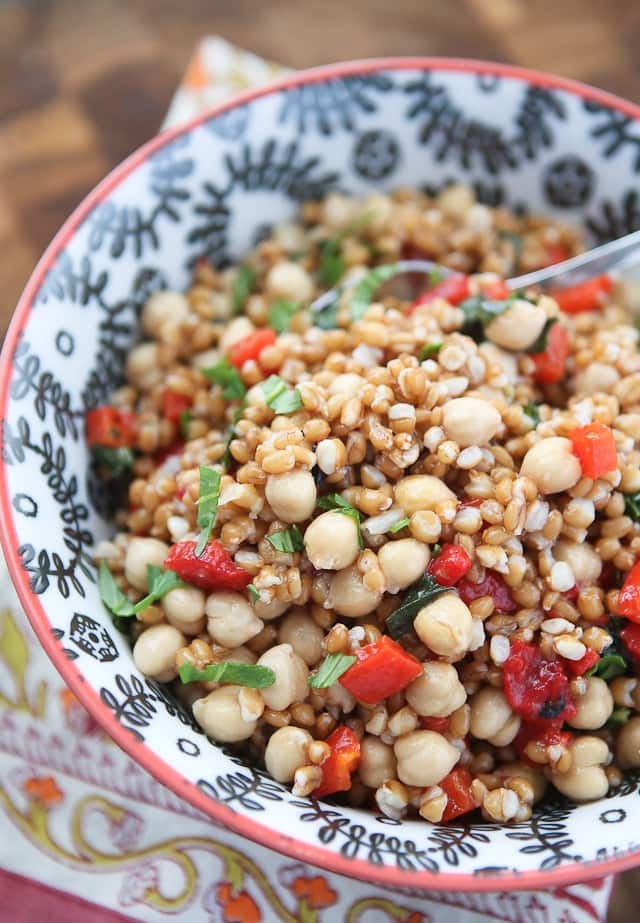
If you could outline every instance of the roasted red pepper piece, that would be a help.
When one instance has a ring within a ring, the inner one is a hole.
[[[465,274],[454,273],[436,284],[431,288],[419,296],[410,306],[408,310],[409,314],[413,313],[418,307],[429,303],[438,298],[442,298],[447,301],[452,305],[457,305],[470,296],[469,279]]]
[[[595,422],[585,426],[576,428],[569,433],[573,453],[578,459],[584,476],[590,478],[597,478],[616,469],[617,465],[617,455],[614,435],[611,428],[599,422]]]
[[[362,647],[354,653],[358,660],[339,679],[340,684],[359,701],[368,704],[376,704],[404,688],[423,672],[421,663],[394,640],[385,635],[377,641]]]
[[[570,347],[568,335],[562,324],[556,323],[550,328],[547,338],[547,347],[543,352],[530,354],[535,366],[533,377],[537,382],[544,384],[553,384],[559,382],[565,375],[566,360],[570,351]]]
[[[619,633],[622,640],[628,652],[636,661],[636,666],[640,661],[640,624],[629,624],[622,628]]]
[[[618,613],[633,622],[640,624],[640,561],[637,561],[627,575],[620,590],[618,597]]]
[[[468,553],[459,545],[445,544],[435,558],[430,561],[427,570],[441,586],[453,586],[468,572],[472,565],[472,561]]]
[[[230,347],[227,357],[232,365],[239,369],[249,360],[259,361],[260,354],[265,348],[274,344],[276,339],[276,332],[270,328],[262,328],[254,331],[247,336]]]
[[[456,767],[438,784],[447,796],[447,804],[442,817],[442,823],[451,820],[476,809],[477,805],[471,791],[472,776],[468,770],[462,767]]]
[[[570,252],[566,246],[562,244],[551,244],[546,247],[547,257],[547,265],[552,265],[569,258]]]
[[[513,709],[525,720],[549,726],[560,726],[575,715],[576,709],[570,695],[569,680],[561,662],[547,660],[538,646],[521,641],[514,641],[511,646],[510,654],[503,666],[503,683],[505,695]]]
[[[183,541],[172,546],[163,565],[174,572],[183,580],[208,592],[220,590],[243,591],[251,581],[251,575],[235,563],[222,545],[216,541],[210,541],[205,547],[200,558],[195,555],[196,541]]]
[[[564,658],[562,659],[565,669],[575,676],[581,676],[599,661],[601,655],[589,648],[580,660],[574,661]]]
[[[556,746],[569,747],[574,735],[568,731],[563,731],[557,727],[542,727],[538,724],[523,722],[514,741],[514,747],[520,758],[531,765],[537,765],[526,755],[526,747],[531,741],[536,741],[543,747]]]
[[[512,294],[511,290],[503,279],[496,279],[489,281],[481,281],[479,285],[481,292],[485,295],[487,299],[497,301],[507,299]]]
[[[499,574],[487,570],[484,580],[477,584],[472,583],[465,579],[460,580],[456,588],[461,598],[467,605],[475,599],[485,596],[489,596],[493,598],[496,609],[501,612],[508,612],[515,611],[518,607],[512,596],[509,588]]]
[[[86,415],[86,437],[89,445],[99,445],[111,448],[131,447],[135,444],[137,436],[137,417],[133,412],[121,410],[110,406],[101,406],[88,411]]]
[[[607,275],[601,275],[565,289],[551,293],[557,302],[561,310],[570,314],[599,309],[614,286],[613,280]]]
[[[442,734],[445,733],[449,725],[449,717],[424,716],[420,716],[419,721],[420,725],[423,729],[435,731]]]
[[[169,388],[165,388],[162,393],[161,402],[163,417],[172,422],[179,423],[181,414],[187,411],[191,407],[193,402],[192,397],[182,394],[177,393]]]
[[[322,765],[322,778],[318,786],[313,792],[314,797],[320,798],[338,792],[350,790],[352,782],[351,776],[357,767],[360,757],[360,743],[354,732],[348,726],[340,725],[325,739],[331,750],[330,754]]]

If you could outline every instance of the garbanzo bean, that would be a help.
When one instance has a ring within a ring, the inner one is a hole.
[[[266,769],[273,778],[280,782],[289,782],[293,780],[296,770],[309,763],[308,749],[313,740],[310,732],[298,727],[286,726],[276,730],[268,741],[264,756]]]
[[[266,706],[276,712],[287,708],[292,704],[303,701],[306,697],[308,692],[308,669],[304,661],[294,651],[290,644],[280,644],[266,651],[258,660],[258,665],[268,667],[274,671],[276,679],[273,685],[261,690]]]
[[[231,592],[214,592],[207,597],[205,608],[207,619],[207,631],[216,643],[229,648],[241,646],[260,632],[264,626],[262,620],[257,617],[252,606],[246,598],[239,593]]]
[[[399,779],[406,784],[415,786],[426,787],[437,784],[450,772],[460,758],[460,752],[448,742],[446,738],[436,732],[425,730],[418,730],[407,734],[395,741],[394,750],[397,761],[397,770]]]
[[[312,667],[318,664],[322,658],[323,654],[322,644],[324,636],[324,632],[304,609],[295,609],[287,614],[280,624],[278,631],[278,639],[280,643],[289,643],[296,654],[301,657],[308,666]]]
[[[255,731],[257,724],[257,720],[247,720],[243,718],[238,697],[240,691],[243,687],[236,685],[225,685],[216,689],[194,703],[193,710],[196,720],[208,736],[219,742],[226,743],[233,743],[248,739]]]
[[[470,650],[473,634],[473,621],[470,611],[463,601],[454,593],[447,593],[438,597],[419,611],[414,621],[414,630],[422,642],[435,653],[455,661],[460,660]]]
[[[469,397],[462,397],[447,402],[443,409],[443,426],[447,437],[455,442],[462,448],[474,445],[482,446],[490,442],[500,427],[501,421],[500,413],[492,404],[485,400]]]
[[[547,319],[544,309],[525,300],[517,298],[509,307],[485,327],[485,333],[488,339],[502,348],[514,351],[523,351],[528,349],[541,334]]]
[[[282,261],[272,266],[267,275],[265,282],[265,286],[269,294],[276,298],[288,299],[297,302],[304,302],[311,298],[313,291],[313,283],[311,278],[304,268],[297,263]]]
[[[384,544],[378,554],[378,561],[386,579],[388,592],[394,593],[406,588],[418,580],[420,576],[424,573],[430,557],[430,552],[428,546],[414,539],[402,539]]]
[[[620,730],[618,736],[616,743],[616,760],[621,769],[636,768],[640,766],[640,716],[636,716],[629,719]]]
[[[360,778],[365,785],[373,789],[378,789],[386,780],[395,778],[397,762],[393,747],[383,742],[379,738],[372,735],[365,735],[361,742],[360,760],[358,771]]]
[[[186,638],[179,630],[171,625],[159,624],[146,629],[138,638],[133,649],[133,659],[140,672],[146,676],[161,682],[169,682],[177,676],[175,661],[176,654],[186,643]]]
[[[520,718],[512,709],[502,691],[491,687],[484,687],[472,696],[470,700],[471,711],[470,722],[470,730],[472,735],[478,739],[487,740],[496,746],[506,746],[514,740],[520,728]]]
[[[161,290],[152,294],[145,304],[142,313],[142,326],[146,333],[153,337],[157,335],[160,328],[166,324],[177,325],[186,320],[189,314],[189,303],[184,294],[166,290]]]
[[[337,572],[332,578],[329,589],[328,600],[331,606],[338,614],[350,618],[359,618],[368,614],[376,609],[382,597],[382,593],[372,591],[366,588],[363,583],[362,575],[355,566],[351,566]]]
[[[395,486],[394,495],[396,502],[405,512],[408,516],[419,510],[434,510],[441,503],[447,500],[455,500],[456,496],[441,479],[428,475],[411,475],[399,481]]]
[[[528,451],[523,460],[520,470],[521,476],[531,478],[542,494],[553,494],[568,490],[580,481],[581,473],[580,463],[572,451],[570,439],[562,437],[549,437],[541,440]]]
[[[353,564],[359,555],[359,544],[358,525],[352,517],[333,510],[323,513],[311,522],[304,534],[305,551],[312,564],[319,570],[330,570],[339,571]]]
[[[128,381],[137,388],[141,390],[148,390],[161,383],[164,373],[159,360],[159,345],[155,342],[143,342],[131,350],[127,357],[125,365],[125,374]]]
[[[302,522],[310,518],[315,508],[317,493],[313,476],[310,471],[299,469],[284,474],[270,475],[267,480],[265,491],[266,498],[276,516],[285,523]]]
[[[572,764],[570,769],[564,773],[547,771],[548,777],[554,786],[562,793],[576,801],[588,801],[603,797],[608,791],[609,783],[602,766],[608,758],[609,754],[608,748],[605,742],[596,737],[584,736],[575,740],[570,749],[572,756]]]
[[[147,566],[162,566],[169,552],[169,546],[158,539],[134,536],[130,541],[125,555],[124,568],[125,577],[130,584],[137,589],[146,592],[148,587],[147,578]]]
[[[196,587],[185,586],[175,588],[165,595],[161,601],[161,605],[168,622],[186,635],[193,636],[201,633],[205,625],[205,594]]]
[[[457,671],[453,665],[433,660],[422,664],[422,675],[410,683],[405,690],[406,700],[418,715],[424,716],[443,717],[450,715],[465,703],[467,696],[465,689],[459,679]]]
[[[576,712],[575,717],[566,720],[572,727],[583,730],[595,730],[601,728],[611,716],[614,706],[612,694],[606,682],[599,677],[593,676],[586,679],[587,688],[585,693],[575,700]]]
[[[592,362],[582,371],[575,376],[574,385],[576,392],[588,395],[594,394],[598,392],[609,393],[620,379],[620,375],[612,365],[596,362]]]
[[[569,565],[577,583],[583,586],[592,586],[596,584],[602,570],[602,561],[591,545],[585,542],[581,543],[560,539],[553,545],[553,555],[556,560],[565,562]]]

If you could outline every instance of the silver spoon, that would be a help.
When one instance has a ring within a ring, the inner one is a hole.
[[[640,264],[640,229],[615,240],[591,249],[576,256],[541,269],[507,279],[507,284],[514,290],[536,285],[564,288],[616,269],[621,270]],[[428,260],[403,260],[395,264],[401,272],[421,272],[429,274],[436,270],[444,277],[452,274],[455,271]],[[359,280],[350,280],[327,291],[312,302],[310,306],[311,311],[319,311],[333,303],[340,292],[356,285]]]

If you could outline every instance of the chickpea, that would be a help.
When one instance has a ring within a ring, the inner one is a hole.
[[[365,785],[373,789],[379,788],[386,780],[396,778],[396,759],[393,748],[389,745],[382,742],[379,738],[372,735],[365,735],[360,744],[360,760],[358,768],[358,773],[361,780]]]
[[[362,576],[355,565],[339,571],[333,577],[330,584],[328,598],[330,605],[338,614],[350,618],[359,618],[368,614],[376,609],[382,598],[382,592],[376,592],[369,590],[363,585]]]
[[[279,627],[278,636],[279,643],[289,643],[296,654],[310,667],[317,665],[323,657],[322,642],[324,638],[324,632],[304,609],[294,609],[285,617]]]
[[[431,650],[437,654],[455,661],[462,659],[471,647],[473,636],[473,621],[470,611],[463,601],[454,593],[447,593],[438,597],[419,611],[414,621],[414,629],[421,641]]]
[[[194,636],[199,634],[203,631],[205,624],[205,594],[197,588],[192,586],[184,587],[176,587],[164,596],[161,602],[162,608],[169,623],[188,636]]]
[[[313,293],[313,282],[309,274],[302,266],[297,263],[286,261],[281,261],[274,264],[269,271],[265,281],[265,288],[269,295],[275,298],[289,299],[298,302],[304,302],[309,300]]]
[[[359,540],[358,525],[353,517],[345,515],[337,511],[333,510],[323,513],[311,522],[304,533],[304,543],[307,556],[317,570],[332,570],[339,571],[353,564],[357,559],[359,552]]]
[[[408,538],[390,542],[383,545],[378,554],[378,560],[386,580],[388,592],[395,593],[406,588],[418,580],[424,573],[430,557],[430,552],[428,546],[414,539]]]
[[[540,801],[544,796],[548,786],[548,782],[541,768],[536,767],[516,761],[517,762],[501,764],[493,770],[493,774],[506,781],[510,778],[519,777],[526,779],[531,784],[534,794],[534,803]]]
[[[616,757],[617,763],[622,769],[635,768],[640,766],[640,716],[635,716],[626,722],[620,730],[616,743]]]
[[[605,393],[610,393],[615,385],[620,381],[620,375],[613,366],[598,362],[592,362],[582,371],[577,374],[574,379],[574,389],[577,394],[591,395],[598,392]]]
[[[553,494],[567,490],[574,486],[581,479],[581,468],[578,460],[572,451],[570,439],[562,437],[549,437],[541,440],[530,448],[521,463],[520,476],[531,478],[542,494]]]
[[[133,536],[128,545],[124,562],[124,572],[126,579],[131,586],[146,593],[148,587],[147,578],[147,565],[162,566],[169,552],[169,547],[165,542],[152,538]]]
[[[586,543],[579,544],[568,540],[559,539],[553,547],[553,555],[556,560],[565,562],[569,565],[577,583],[583,586],[596,585],[602,570],[602,560],[590,544]]]
[[[219,351],[223,354],[227,354],[231,347],[245,338],[255,330],[254,325],[246,316],[242,315],[234,318],[224,327],[219,343]]]
[[[266,498],[277,518],[287,523],[302,522],[310,518],[315,508],[317,495],[316,487],[313,476],[309,470],[298,469],[282,474],[270,475],[267,480],[265,491]]]
[[[353,222],[356,218],[358,211],[358,203],[349,197],[338,193],[330,193],[322,203],[322,220],[331,230],[340,230]]]
[[[221,660],[238,663],[251,664],[255,664],[257,660],[257,655],[246,646],[242,645],[228,650],[221,656]]]
[[[460,682],[457,671],[451,664],[435,661],[428,661],[422,664],[422,675],[413,680],[405,689],[405,695],[408,703],[418,715],[434,717],[445,717],[450,715],[465,703],[467,696],[464,687]]]
[[[125,366],[125,374],[128,381],[138,389],[142,391],[150,390],[163,381],[164,373],[159,361],[159,345],[154,342],[143,342],[132,349],[128,354]]]
[[[394,752],[398,761],[397,770],[398,778],[407,785],[426,787],[437,784],[447,775],[460,759],[460,752],[448,742],[445,737],[434,731],[421,730],[412,732],[394,741]]]
[[[411,475],[399,481],[395,486],[394,495],[396,503],[400,506],[408,516],[420,510],[434,510],[441,503],[447,500],[456,500],[456,496],[440,478],[429,475]]]
[[[193,706],[194,717],[207,735],[216,741],[226,743],[233,743],[246,740],[252,736],[257,726],[257,720],[246,721],[242,715],[238,694],[243,687],[236,685],[223,685],[196,701]]]
[[[264,626],[263,622],[256,616],[253,608],[246,598],[237,592],[214,592],[207,597],[205,609],[207,617],[207,631],[216,643],[228,648],[238,647],[258,634]]]
[[[256,616],[264,621],[268,621],[276,619],[290,608],[291,603],[283,601],[274,598],[271,602],[265,603],[260,600],[256,600],[253,605]]]
[[[264,758],[267,771],[277,781],[285,783],[293,780],[296,770],[308,763],[308,747],[313,741],[311,734],[302,728],[291,726],[285,726],[276,730],[267,743]]]
[[[443,426],[448,438],[454,441],[462,448],[474,445],[482,446],[490,442],[500,427],[501,421],[500,413],[492,404],[485,400],[469,397],[462,397],[447,402],[443,408]]]
[[[189,314],[189,304],[186,296],[181,293],[165,290],[161,290],[153,294],[144,305],[141,318],[143,330],[152,337],[156,337],[160,328],[167,323],[178,324],[186,320]]]
[[[515,739],[520,727],[520,718],[513,711],[502,691],[492,687],[483,687],[470,700],[471,711],[470,722],[470,731],[473,736],[481,740],[487,740],[495,746],[507,746]]]
[[[598,738],[590,736],[583,736],[574,741],[570,749],[573,761],[570,769],[563,773],[547,771],[548,777],[557,790],[575,801],[584,801],[593,800],[604,797],[608,790],[609,782],[602,766],[608,759],[609,751],[606,743]]]
[[[262,694],[267,707],[276,711],[282,710],[297,702],[301,702],[306,698],[308,691],[308,669],[305,663],[294,651],[290,644],[280,644],[266,651],[259,659],[257,663],[273,670],[276,677],[274,684],[262,690]]]
[[[168,682],[176,678],[177,672],[175,661],[176,654],[186,643],[186,638],[179,630],[171,625],[163,624],[158,624],[147,629],[139,636],[133,648],[133,659],[138,669],[146,676],[161,682]]]
[[[586,692],[575,701],[576,713],[572,719],[567,719],[568,725],[581,730],[595,730],[601,728],[611,716],[614,706],[612,694],[606,682],[598,677],[593,676],[586,678],[587,685]]]
[[[509,308],[500,314],[489,324],[484,328],[487,338],[501,347],[514,351],[522,351],[531,346],[540,335],[545,325],[547,318],[544,308],[533,304],[523,299],[515,299]]]

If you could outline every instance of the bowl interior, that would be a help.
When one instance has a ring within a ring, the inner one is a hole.
[[[630,778],[604,801],[577,807],[559,797],[546,802],[528,822],[504,828],[485,823],[453,824],[441,829],[416,820],[399,823],[367,812],[300,799],[256,769],[210,743],[166,690],[137,673],[128,644],[101,606],[91,557],[96,542],[112,532],[107,516],[112,499],[92,474],[83,438],[83,411],[106,400],[120,380],[125,352],[136,339],[138,314],[148,295],[160,287],[185,288],[194,260],[204,255],[220,266],[236,258],[305,201],[338,189],[357,196],[405,185],[436,189],[453,180],[472,183],[481,202],[542,212],[585,225],[593,240],[604,240],[639,227],[640,120],[633,107],[593,91],[477,62],[408,62],[368,63],[305,74],[209,116],[188,129],[160,138],[120,167],[72,217],[45,256],[24,296],[5,349],[3,371],[3,525],[5,552],[34,626],[67,680],[113,736],[162,781],[208,813],[254,839],[348,874],[428,888],[532,887],[604,872],[608,860],[623,855],[629,863],[638,847],[638,779]]]

